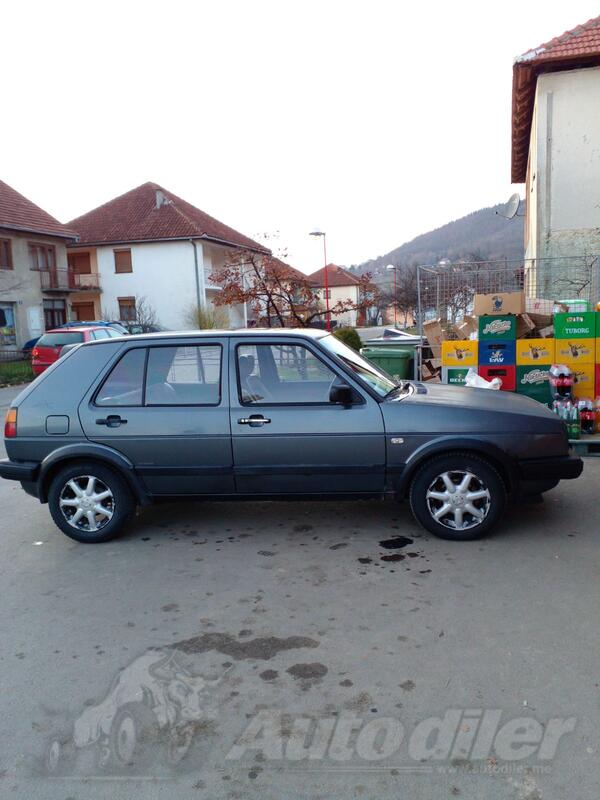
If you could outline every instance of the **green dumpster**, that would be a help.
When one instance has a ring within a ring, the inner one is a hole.
[[[410,375],[410,364],[413,357],[413,350],[396,348],[388,345],[379,347],[373,346],[366,346],[361,349],[360,353],[366,358],[370,360],[387,373],[395,380],[409,379]]]

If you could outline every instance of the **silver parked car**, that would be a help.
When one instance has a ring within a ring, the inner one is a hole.
[[[550,490],[563,478],[576,478],[582,471],[582,460],[569,454],[565,425],[542,405],[524,396],[492,391],[395,381],[324,330],[268,330],[152,334],[92,342],[74,347],[17,396],[6,415],[5,442],[9,459],[0,462],[0,477],[21,481],[24,490],[48,505],[54,521],[65,534],[80,542],[104,542],[120,534],[137,507],[162,498],[237,498],[241,499],[409,497],[415,518],[430,532],[447,539],[470,540],[490,530],[501,516],[508,498]]]

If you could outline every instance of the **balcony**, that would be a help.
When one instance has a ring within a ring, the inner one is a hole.
[[[71,269],[56,269],[54,270],[39,270],[41,290],[47,292],[101,291],[99,274],[95,273],[85,273],[81,274],[76,272]]]

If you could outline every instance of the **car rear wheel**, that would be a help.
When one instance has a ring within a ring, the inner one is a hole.
[[[500,474],[489,462],[472,454],[459,452],[433,458],[420,468],[413,479],[410,490],[410,502],[414,516],[423,527],[440,538],[461,541],[476,539],[489,531],[502,516],[506,503],[506,488]]]
[[[135,508],[135,501],[123,478],[113,469],[95,462],[77,462],[66,467],[55,475],[51,483],[48,494],[49,509],[54,522],[67,536],[81,543],[99,543],[111,540],[120,534],[133,515]]]

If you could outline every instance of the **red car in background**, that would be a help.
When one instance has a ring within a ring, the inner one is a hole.
[[[32,370],[36,376],[40,374],[59,358],[62,348],[66,345],[71,345],[101,339],[118,337],[122,334],[105,326],[92,326],[86,327],[78,326],[76,327],[65,327],[58,329],[49,330],[40,337],[32,351]]]

